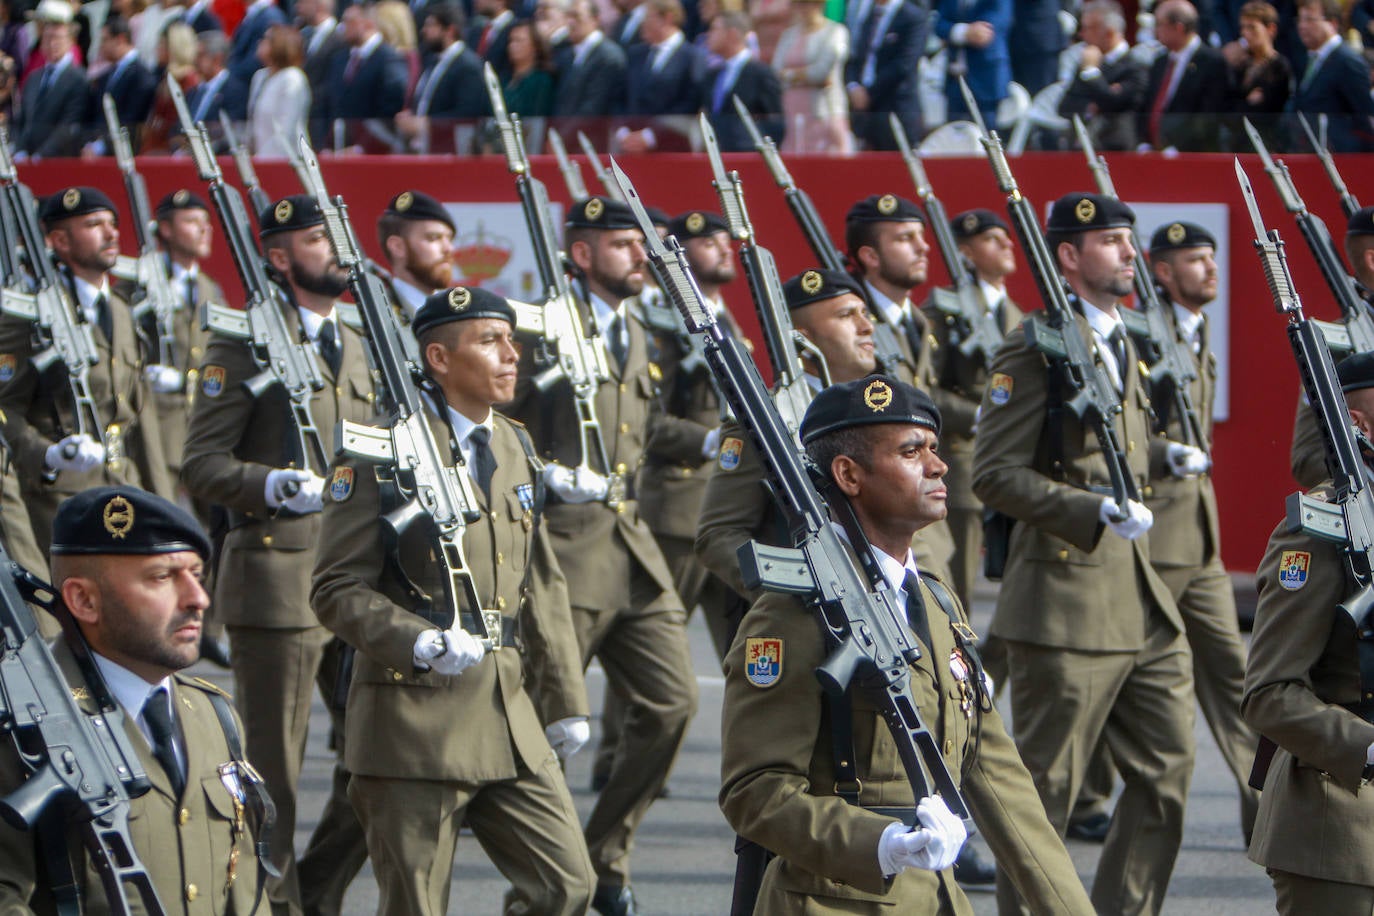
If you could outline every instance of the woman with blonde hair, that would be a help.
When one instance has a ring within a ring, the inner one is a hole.
[[[401,0],[380,0],[375,6],[375,22],[384,42],[397,50],[408,63],[407,99],[412,94],[422,68],[418,47],[418,39],[414,16],[406,3]]]
[[[854,152],[854,141],[849,129],[848,107],[843,72],[849,53],[849,34],[845,26],[825,18],[825,0],[794,0],[795,21],[780,35],[772,63],[784,87],[783,108],[786,128],[784,149],[791,153],[849,155]]]
[[[196,67],[198,48],[196,33],[190,26],[182,22],[172,22],[160,35],[157,47],[157,60],[160,77],[171,74],[187,95],[201,82]],[[150,115],[142,132],[141,152],[166,151],[169,147],[169,137],[178,120],[165,78],[159,78]]]
[[[301,67],[304,57],[303,42],[299,31],[291,25],[279,24],[270,27],[257,46],[257,57],[264,67],[255,73],[250,84],[248,111],[248,129],[252,149],[257,156],[282,157],[286,155],[285,143],[294,143],[299,135],[305,132],[311,101],[311,92],[308,80]]]

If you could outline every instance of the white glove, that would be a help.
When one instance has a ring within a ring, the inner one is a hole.
[[[579,504],[605,499],[610,484],[606,478],[583,467],[574,469],[554,463],[547,466],[544,472],[545,483],[564,503]]]
[[[1122,512],[1113,497],[1104,497],[1099,509],[1099,520],[1119,536],[1127,540],[1134,540],[1149,530],[1153,523],[1153,513],[1142,504],[1133,500],[1128,500],[1125,511],[1125,518],[1118,521],[1117,517]]]
[[[268,473],[265,483],[265,498],[268,506],[275,509],[285,507],[301,515],[321,511],[324,479],[315,475],[310,471],[294,469],[274,469]]]
[[[151,388],[158,393],[176,393],[181,391],[183,386],[183,374],[173,366],[154,364],[144,366],[144,376]]]
[[[1211,468],[1211,458],[1203,450],[1182,443],[1170,442],[1167,447],[1166,456],[1170,469],[1174,476],[1179,477],[1195,476],[1203,473]]]
[[[587,717],[564,717],[552,723],[545,728],[545,736],[560,761],[567,760],[581,749],[590,739],[590,727]]]
[[[73,434],[46,448],[45,462],[48,467],[58,472],[72,471],[78,473],[85,473],[99,466],[105,461],[106,453],[104,446],[86,434]]]
[[[486,655],[486,649],[482,641],[456,625],[447,631],[432,629],[425,630],[417,637],[413,650],[413,659],[417,667],[428,668],[441,675],[456,676],[480,661]]]
[[[1374,766],[1374,743],[1371,743],[1368,747],[1366,753],[1366,766]]]
[[[719,427],[711,429],[707,432],[702,446],[701,453],[703,458],[709,461],[715,459],[718,455],[720,447],[721,431]]]
[[[962,821],[953,814],[939,796],[929,796],[921,800],[917,807],[917,817],[922,826],[919,830],[909,830],[902,822],[895,822],[886,828],[880,838],[878,848],[879,863],[884,875],[895,875],[909,867],[932,871],[941,871],[953,865],[967,837],[967,832]]]

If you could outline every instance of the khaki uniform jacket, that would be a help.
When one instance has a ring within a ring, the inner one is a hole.
[[[109,458],[104,465],[86,473],[62,472],[52,484],[44,480],[46,448],[77,430],[71,390],[59,367],[54,367],[55,383],[45,384],[31,360],[34,353],[31,321],[10,317],[0,318],[0,409],[4,416],[4,434],[11,446],[37,543],[46,552],[52,519],[58,505],[69,496],[93,486],[109,484],[131,484],[169,498],[175,495],[162,452],[160,425],[142,374],[143,356],[135,324],[126,300],[112,283],[108,303],[114,339],[109,341],[98,327],[92,329],[100,362],[89,370],[89,385],[99,418],[105,424]]]
[[[182,306],[175,312],[174,335],[174,355],[177,361],[176,367],[186,376],[184,392],[152,393],[159,417],[164,456],[171,474],[179,475],[193,398],[198,386],[200,368],[205,358],[211,334],[202,325],[199,308],[207,303],[227,305],[222,288],[200,269],[195,278],[196,308]],[[156,335],[148,339],[147,363],[155,363],[159,359]],[[175,295],[184,295],[184,290],[172,289]]]
[[[180,799],[175,797],[169,780],[135,721],[138,711],[124,711],[123,727],[153,788],[131,802],[129,824],[130,837],[167,913],[189,916],[249,916],[258,883],[252,836],[236,824],[234,799],[219,777],[218,767],[232,760],[221,724],[207,694],[222,692],[206,681],[179,674],[173,676],[173,696],[187,756],[186,786]],[[9,914],[57,912],[39,869],[35,836],[0,823],[0,912]],[[81,888],[83,913],[89,916],[111,913],[99,876],[87,858],[78,830],[68,832],[68,848]],[[25,772],[7,740],[0,752],[0,794],[8,794],[21,782]],[[69,683],[84,684],[71,651],[60,638],[52,649]],[[98,712],[87,691],[77,703],[88,716]],[[134,914],[144,912],[136,892],[128,891]]]
[[[260,372],[247,343],[215,335],[210,344],[193,404],[182,472],[183,483],[196,499],[223,506],[231,513],[231,529],[224,539],[216,574],[215,614],[223,624],[272,628],[301,628],[319,625],[308,601],[313,554],[320,535],[321,513],[298,516],[288,510],[273,510],[266,504],[265,483],[269,471],[299,462],[298,439],[283,387],[275,384],[255,400],[242,385]],[[341,418],[367,423],[376,412],[363,338],[341,321],[337,324],[343,351],[340,378],[333,378],[324,359],[316,359],[326,385],[312,397],[312,415],[327,454],[333,451],[336,425]],[[296,308],[282,307],[290,334],[302,333]],[[316,474],[327,475],[328,468],[311,468]],[[244,583],[261,584],[261,588],[243,588]]]
[[[783,911],[774,904],[784,890],[813,897],[805,913],[875,912],[875,903],[894,905],[894,913],[936,913],[938,884],[943,882],[955,900],[955,913],[973,913],[949,874],[909,869],[890,880],[882,876],[877,854],[879,837],[893,819],[836,797],[829,705],[813,672],[826,656],[814,614],[793,597],[768,593],[748,611],[726,661],[720,804],[728,822],[740,835],[776,853],[760,890],[760,916]],[[1049,823],[1031,780],[995,709],[969,719],[960,708],[961,689],[950,667],[956,643],[948,619],[923,581],[933,643],[911,667],[913,691],[926,725],[930,727],[989,847],[1035,913],[1092,914],[1092,908],[1061,841]],[[852,699],[854,740],[862,806],[912,806],[916,802],[889,729],[865,697]],[[781,672],[772,686],[755,686],[748,675],[750,644],[755,638],[779,640]]]
[[[1168,466],[1165,448],[1151,449],[1151,495],[1144,500],[1154,515],[1154,523],[1149,533],[1151,562],[1158,567],[1200,568],[1218,554],[1220,545],[1219,511],[1210,472],[1191,477],[1180,478],[1173,475]],[[1209,453],[1212,444],[1213,410],[1216,390],[1217,362],[1209,347],[1209,324],[1205,316],[1201,328],[1201,354],[1194,357],[1198,376],[1189,390],[1206,440],[1198,446]],[[1171,400],[1168,405],[1168,428],[1157,434],[1162,443],[1185,441],[1182,422]],[[1177,335],[1176,320],[1172,306],[1165,302],[1164,309],[1170,327]],[[1163,406],[1157,397],[1154,404]]]
[[[345,765],[351,773],[387,778],[486,782],[515,778],[520,770],[539,772],[552,753],[524,680],[538,672],[547,720],[590,715],[578,647],[571,620],[566,583],[542,528],[534,529],[537,474],[518,439],[515,424],[496,413],[491,447],[496,461],[491,501],[473,484],[483,517],[467,527],[463,540],[465,557],[483,604],[519,621],[521,647],[505,646],[454,678],[415,668],[412,649],[419,634],[435,625],[416,613],[415,603],[390,566],[380,514],[393,507],[381,492],[373,464],[344,457],[336,464],[325,499],[324,524],[310,599],[322,623],[357,650],[346,714]],[[439,606],[444,600],[440,570],[423,520],[401,536],[397,553],[407,576]],[[452,466],[447,424],[427,414],[436,441]]]
[[[949,459],[950,472],[944,477],[948,492],[947,501],[951,509],[979,509],[980,504],[974,495],[968,470],[972,460],[975,420],[988,379],[988,372],[980,357],[966,357],[960,350],[959,319],[941,311],[931,302],[921,308],[928,325],[933,377],[936,383],[942,420],[939,451]],[[1002,333],[1006,334],[1018,326],[1023,317],[1023,311],[1007,297],[998,310]]]
[[[993,377],[985,394],[974,454],[974,492],[987,507],[1015,518],[1003,584],[990,632],[1004,639],[1084,651],[1136,651],[1144,645],[1150,613],[1158,610],[1180,634],[1184,629],[1176,605],[1149,562],[1149,533],[1131,542],[1106,530],[1098,517],[1101,502],[1111,483],[1095,434],[1065,410],[1059,449],[1062,464],[1052,467],[1054,449],[1048,439],[1049,368],[1043,355],[1028,344],[1020,328],[1008,337],[992,362]],[[1150,404],[1140,372],[1127,371],[1122,413],[1113,420],[1138,488],[1146,496],[1150,461]],[[1075,318],[1085,340],[1094,340],[1087,320],[1080,315]],[[1122,587],[1131,568],[1135,569],[1139,587]],[[1128,367],[1138,365],[1133,346],[1127,343]]]
[[[563,557],[577,556],[580,562],[564,564],[573,606],[602,611],[624,610],[630,606],[629,584],[624,551],[611,546],[614,537],[664,592],[673,592],[672,576],[636,500],[631,498],[614,510],[602,502],[564,504],[551,494],[545,513],[549,536],[556,552]],[[598,385],[595,404],[610,467],[632,481],[639,471],[658,402],[657,367],[650,362],[647,332],[637,313],[637,302],[627,302],[629,346],[623,372],[607,354],[611,379]],[[533,383],[532,345],[526,343],[517,394],[507,413],[526,425],[542,458],[572,467],[580,464],[583,448],[571,385],[562,379],[540,393]]]
[[[1361,700],[1354,622],[1335,606],[1354,592],[1338,546],[1300,533],[1290,535],[1281,521],[1271,537],[1256,576],[1259,595],[1241,710],[1247,723],[1279,745],[1263,787],[1249,858],[1264,866],[1319,879],[1374,886],[1374,790],[1361,779],[1368,745],[1374,741],[1374,726],[1341,706]],[[1324,485],[1313,494],[1329,499],[1332,491]]]
[[[1326,449],[1322,432],[1304,395],[1300,394],[1296,408],[1293,438],[1290,454],[1290,466],[1293,477],[1302,489],[1310,489],[1330,478],[1331,472],[1327,466]]]

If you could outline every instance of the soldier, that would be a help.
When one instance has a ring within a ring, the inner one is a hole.
[[[827,654],[813,613],[794,597],[768,593],[749,612],[727,658],[722,728],[722,812],[740,834],[774,851],[754,913],[869,913],[892,906],[905,913],[972,912],[950,869],[966,833],[940,797],[914,798],[890,732],[872,706],[857,695],[836,704],[827,700],[813,672]],[[812,401],[800,431],[809,454],[851,506],[862,531],[875,548],[887,586],[900,596],[912,621],[908,636],[922,651],[912,666],[912,689],[977,822],[1017,887],[1037,912],[1092,914],[1093,910],[1061,841],[1045,816],[1030,778],[987,695],[968,636],[967,618],[942,582],[918,567],[909,546],[917,529],[945,515],[944,464],[936,454],[941,415],[929,396],[892,377],[876,375],[829,387]],[[845,781],[860,786],[856,800],[839,795]],[[844,780],[837,769],[852,759],[852,779]],[[873,407],[875,385],[885,396],[881,407]],[[914,831],[897,818],[912,817]]]
[[[350,796],[365,828],[380,890],[379,914],[445,914],[448,910],[452,864],[460,826],[466,823],[513,886],[506,913],[583,914],[589,905],[595,877],[560,764],[589,738],[587,701],[564,580],[541,522],[542,466],[523,427],[491,409],[514,396],[519,355],[514,336],[515,313],[505,299],[479,288],[456,287],[430,296],[413,321],[436,399],[427,418],[436,442],[448,444],[450,465],[473,477],[475,495],[485,510],[462,536],[466,558],[484,607],[502,609],[502,646],[489,653],[476,635],[485,631],[470,607],[445,630],[431,625],[445,611],[443,573],[422,524],[402,536],[391,557],[380,517],[398,498],[380,487],[373,465],[346,458],[335,464],[324,512],[325,525],[312,592],[312,604],[328,627],[360,650],[356,657],[346,719]],[[545,730],[525,686],[527,653],[551,724]],[[432,604],[416,607],[415,586],[421,588]]]
[[[143,358],[135,325],[124,293],[112,285],[109,272],[118,258],[117,210],[103,191],[87,187],[68,187],[43,200],[39,213],[49,244],[76,308],[78,322],[88,323],[101,361],[89,371],[89,383],[97,417],[105,426],[98,438],[78,431],[77,413],[59,361],[51,377],[33,366],[33,323],[25,319],[0,317],[0,409],[3,413],[5,437],[12,446],[22,490],[38,547],[46,552],[56,506],[65,498],[99,483],[127,483],[169,497],[173,489],[162,453],[159,424],[143,374]]]
[[[1368,788],[1374,773],[1374,713],[1361,677],[1356,626],[1339,606],[1357,591],[1339,543],[1293,531],[1282,520],[1273,532],[1256,575],[1259,597],[1241,707],[1247,724],[1279,745],[1264,777],[1249,859],[1265,867],[1275,887],[1277,911],[1288,916],[1317,913],[1345,916],[1374,912],[1374,874],[1367,851],[1374,795]],[[1337,366],[1352,423],[1366,436],[1374,435],[1374,354],[1349,356]],[[1333,502],[1330,485],[1322,485],[1310,495]]]
[[[456,228],[451,216],[439,201],[421,191],[409,190],[394,196],[379,218],[377,228],[379,246],[386,257],[391,273],[385,284],[391,297],[392,304],[403,324],[408,324],[429,295],[452,284],[453,244]]]
[[[607,782],[586,822],[585,835],[598,882],[591,906],[604,916],[629,916],[637,911],[630,883],[629,857],[637,827],[667,779],[697,705],[697,690],[687,645],[684,610],[673,588],[672,576],[628,485],[640,466],[652,414],[657,410],[659,368],[649,360],[648,337],[634,298],[644,286],[645,256],[643,237],[628,205],[596,196],[571,205],[564,246],[588,295],[587,307],[605,343],[610,379],[598,385],[594,402],[613,479],[582,466],[586,448],[568,382],[562,380],[541,393],[532,385],[532,362],[521,362],[521,382],[509,413],[524,421],[548,466],[544,477],[550,491],[546,517],[551,542],[566,576],[584,665],[596,656],[626,710],[619,747]]]
[[[167,912],[249,915],[253,909],[259,879],[253,837],[242,817],[246,792],[255,790],[242,757],[238,723],[227,695],[210,682],[178,673],[198,659],[201,621],[209,599],[200,582],[211,550],[207,536],[193,517],[168,501],[132,486],[95,487],[65,501],[56,511],[51,532],[52,580],[109,691],[121,710],[123,727],[152,788],[131,802],[129,834]],[[84,849],[79,830],[69,829],[59,847],[67,863],[46,859],[52,847],[39,844],[32,835],[0,823],[0,910],[19,913],[61,911],[47,882],[71,867],[84,912],[117,912]],[[59,637],[52,650],[84,713],[98,714],[96,696],[83,677],[72,640]],[[8,796],[24,778],[25,769],[8,744],[0,754],[0,795]],[[116,515],[128,525],[111,522]]]
[[[298,455],[298,437],[283,389],[275,385],[255,398],[243,384],[261,371],[247,342],[216,336],[209,345],[190,419],[182,477],[193,497],[225,507],[230,517],[215,581],[216,603],[230,641],[239,708],[246,727],[247,749],[277,804],[279,837],[292,838],[296,819],[296,787],[304,755],[312,687],[317,678],[328,701],[339,687],[324,655],[331,636],[309,608],[310,562],[318,540],[325,468],[316,466],[314,457]],[[337,264],[315,198],[298,194],[279,201],[260,215],[260,238],[266,260],[284,296],[281,313],[289,332],[310,343],[326,385],[310,399],[315,428],[332,431],[340,418],[364,422],[376,412],[362,337],[335,317],[335,300],[347,287],[347,275]],[[331,835],[351,852],[333,857],[328,880],[347,882],[366,859],[364,836],[344,796],[347,775],[336,767],[333,791],[311,846]],[[282,877],[268,883],[273,912],[299,914],[303,895],[314,892],[298,880],[293,846],[289,839],[272,853]],[[336,734],[343,734],[335,703],[330,703]],[[335,644],[327,661],[337,664]]]
[[[1107,467],[1095,434],[1069,411],[1056,394],[1061,385],[1043,355],[1017,329],[995,356],[983,401],[974,455],[974,491],[987,507],[1014,519],[1005,572],[990,630],[1006,642],[1017,745],[1055,827],[1063,835],[1091,753],[1103,737],[1125,782],[1098,866],[1091,897],[1099,912],[1158,913],[1182,838],[1184,807],[1193,764],[1191,666],[1183,624],[1169,590],[1149,563],[1150,510],[1134,500],[1120,507],[1111,495]],[[1132,291],[1132,210],[1113,198],[1084,192],[1059,198],[1051,209],[1046,240],[1070,289],[1076,330],[1090,343],[1096,365],[1114,381],[1123,411],[1112,420],[1138,488],[1147,487],[1152,445],[1148,399],[1132,345],[1126,340],[1117,302]],[[1015,908],[1011,888],[998,882],[1002,913]]]

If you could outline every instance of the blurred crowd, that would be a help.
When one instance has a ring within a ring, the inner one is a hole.
[[[108,94],[141,153],[178,152],[182,139],[165,76],[182,86],[191,114],[218,134],[221,116],[238,126],[253,155],[282,157],[298,132],[308,132],[317,149],[369,153],[478,153],[490,148],[484,63],[491,65],[508,109],[521,116],[530,152],[543,152],[547,128],[586,132],[599,149],[620,153],[700,149],[697,112],[706,112],[725,151],[753,148],[735,99],[787,153],[840,155],[894,147],[891,114],[914,144],[926,139],[940,149],[943,129],[971,119],[958,79],[962,76],[983,121],[1006,132],[1021,126],[1019,148],[1065,149],[1077,144],[1068,118],[1081,115],[1100,150],[1249,150],[1241,121],[1248,117],[1275,150],[1308,148],[1293,115],[1305,113],[1332,151],[1374,149],[1369,44],[1374,51],[1374,0],[1197,0],[1088,0],[442,0],[380,0],[368,3],[317,0],[0,0],[0,110],[18,158],[108,154],[102,97]]]

